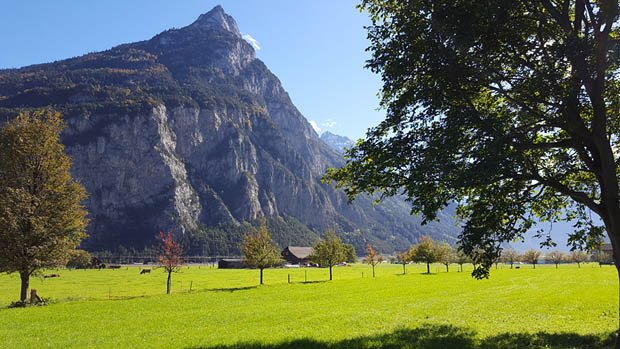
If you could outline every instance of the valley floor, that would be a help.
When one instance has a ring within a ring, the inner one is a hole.
[[[259,270],[220,270],[204,266],[184,268],[181,273],[173,274],[173,295],[164,295],[166,277],[161,268],[140,276],[138,267],[113,270],[59,270],[60,278],[47,279],[33,278],[31,285],[41,296],[52,298],[52,305],[17,309],[6,307],[19,296],[19,279],[16,275],[0,276],[0,348],[64,347],[96,347],[243,348],[428,348],[593,347],[608,347],[618,326],[618,278],[614,267],[587,264],[578,269],[576,265],[561,265],[559,269],[549,265],[540,265],[535,269],[526,264],[515,270],[501,264],[499,269],[493,269],[489,280],[473,280],[470,266],[460,273],[454,264],[447,273],[441,265],[432,266],[432,275],[425,274],[425,265],[408,265],[406,275],[402,275],[402,265],[379,265],[373,279],[371,267],[364,265],[334,268],[334,281],[328,281],[328,270],[315,268],[265,270],[265,286],[257,286]]]

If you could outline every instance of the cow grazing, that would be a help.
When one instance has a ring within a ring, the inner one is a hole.
[[[141,274],[148,274],[146,273],[150,274],[151,270],[152,269],[142,269],[140,273]]]

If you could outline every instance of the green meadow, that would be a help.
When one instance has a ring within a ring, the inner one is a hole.
[[[431,275],[425,273],[424,265],[408,265],[406,275],[402,275],[402,265],[383,265],[376,267],[376,277],[372,278],[371,267],[364,265],[334,268],[334,281],[328,281],[328,269],[265,269],[265,285],[258,287],[259,270],[223,270],[202,266],[185,267],[181,272],[173,275],[173,293],[165,296],[166,276],[161,269],[154,269],[150,274],[140,275],[137,266],[115,270],[58,270],[62,277],[50,279],[32,278],[31,285],[41,296],[51,298],[53,304],[40,307],[8,308],[9,304],[18,298],[20,281],[16,275],[0,275],[0,348],[76,347],[139,348],[163,347],[172,348],[437,348],[607,347],[613,345],[612,337],[618,326],[618,278],[614,266],[583,265],[539,266],[535,269],[527,264],[516,270],[500,264],[500,269],[493,269],[489,280],[475,280],[470,276],[471,266],[461,273],[454,264],[446,274],[444,266],[433,266]]]

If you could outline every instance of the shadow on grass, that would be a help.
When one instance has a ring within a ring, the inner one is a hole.
[[[327,280],[321,280],[319,281],[310,281],[298,282],[296,283],[305,284],[314,284],[325,283],[329,281]]]
[[[546,347],[551,348],[604,348],[614,346],[615,332],[599,336],[591,335],[581,335],[573,333],[560,333],[552,334],[540,332],[535,334],[519,333],[504,333],[482,339],[476,338],[476,332],[472,329],[443,325],[426,324],[414,329],[399,329],[389,333],[366,336],[334,342],[326,342],[305,338],[274,344],[268,344],[257,342],[238,343],[231,345],[189,347],[195,349],[230,349],[234,348],[249,349],[269,348],[274,349],[315,348],[440,348],[486,348],[490,349]]]
[[[247,286],[245,287],[225,288],[217,288],[207,289],[203,291],[212,292],[231,292],[246,290],[256,289],[259,286]]]

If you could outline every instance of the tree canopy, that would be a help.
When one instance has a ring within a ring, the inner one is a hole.
[[[383,261],[383,256],[374,249],[371,245],[372,244],[367,244],[367,249],[368,253],[365,259],[366,259],[366,263],[372,266],[373,278],[375,277],[375,266]]]
[[[171,274],[174,272],[179,272],[184,262],[183,251],[182,245],[177,238],[169,232],[165,236],[163,232],[160,232],[160,243],[159,247],[160,251],[159,258],[159,264],[167,274],[167,294],[170,294],[171,288]]]
[[[340,169],[331,169],[326,177],[345,189],[351,200],[358,194],[379,192],[384,196],[406,194],[414,212],[422,212],[427,221],[435,219],[438,211],[452,203],[458,203],[458,212],[464,221],[460,247],[475,259],[474,277],[488,277],[489,268],[502,251],[502,242],[519,238],[538,221],[574,220],[576,229],[568,238],[572,247],[592,248],[597,245],[606,229],[616,254],[620,252],[620,197],[617,148],[620,140],[619,1],[521,0],[451,0],[425,1],[363,0],[360,7],[369,13],[372,23],[368,28],[372,57],[366,66],[382,76],[381,104],[386,110],[386,118],[346,153],[346,165]],[[554,245],[545,232],[538,232],[545,245]],[[600,226],[591,218],[597,214],[605,225]]]
[[[545,256],[545,260],[547,261],[555,264],[556,268],[558,268],[558,264],[563,263],[561,262],[566,261],[567,257],[563,252],[556,250],[552,250],[554,251],[549,251]]]
[[[315,263],[317,263],[322,266],[329,266],[330,280],[333,280],[332,267],[346,260],[347,256],[346,250],[340,238],[336,236],[333,230],[327,229],[325,232],[325,239],[319,241],[314,244],[312,254],[309,258]]]
[[[244,263],[249,266],[255,267],[260,269],[260,284],[263,285],[263,269],[279,264],[282,260],[279,248],[273,240],[265,224],[262,224],[258,229],[254,229],[253,233],[244,234],[243,240],[240,246],[244,257]]]
[[[417,262],[422,262],[427,264],[427,273],[430,274],[430,264],[433,263],[438,262],[442,256],[443,252],[441,245],[428,236],[422,236],[419,243],[411,248],[409,252],[412,261]]]
[[[19,272],[22,281],[20,301],[26,301],[30,276],[41,269],[64,266],[70,258],[74,250],[86,235],[84,231],[87,225],[87,212],[80,202],[88,196],[85,190],[78,182],[73,180],[70,173],[71,158],[63,152],[64,148],[58,139],[65,125],[59,113],[41,110],[29,113],[23,113],[13,120],[5,124],[0,131],[0,272]]]

